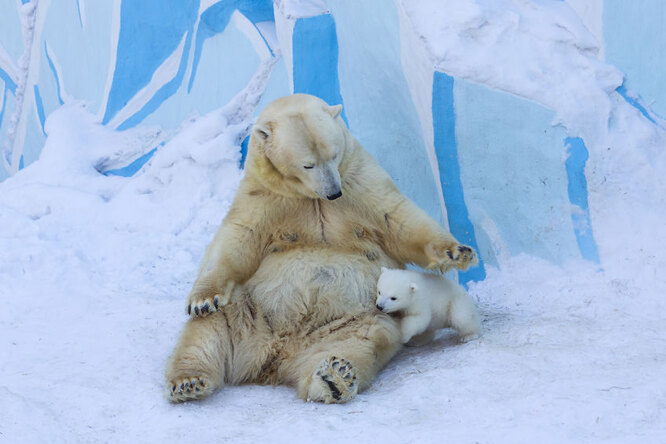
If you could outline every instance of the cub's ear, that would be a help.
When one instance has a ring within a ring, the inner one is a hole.
[[[270,123],[256,123],[253,130],[255,134],[260,140],[265,141],[269,139],[271,135],[272,132]]]
[[[411,293],[415,293],[416,292],[418,288],[416,284],[414,283],[410,283],[410,291]]]
[[[327,106],[326,110],[334,119],[338,117],[340,114],[342,110],[342,106],[343,105],[340,104],[333,106]]]

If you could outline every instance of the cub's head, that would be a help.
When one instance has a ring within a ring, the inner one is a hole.
[[[269,189],[288,196],[303,196],[315,199],[335,200],[343,195],[339,168],[345,154],[346,141],[345,136],[346,128],[340,116],[342,105],[330,106],[317,97],[303,94],[296,94],[273,101],[260,115],[255,125],[251,136],[246,169],[248,174],[252,174]]]
[[[415,283],[410,281],[410,275],[403,270],[389,269],[382,267],[382,271],[377,284],[377,292],[376,305],[379,310],[388,313],[400,311],[407,309],[413,301],[415,294],[418,289]]]

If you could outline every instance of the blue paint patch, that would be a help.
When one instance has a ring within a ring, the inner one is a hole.
[[[45,116],[44,107],[40,92],[38,85],[34,85],[34,89],[35,103],[42,131],[44,135],[46,135],[45,130]]]
[[[243,169],[247,156],[248,147],[249,143],[250,135],[249,135],[242,141],[241,145],[240,154],[241,152],[240,168]]]
[[[129,177],[133,176],[136,172],[140,170],[143,165],[148,162],[157,150],[157,146],[147,153],[138,158],[128,165],[124,167],[115,169],[108,170],[102,173],[107,176],[112,175],[114,176]],[[163,142],[160,146],[164,146]]]
[[[32,0],[21,0],[22,2],[22,4],[26,4],[30,2]]]
[[[7,72],[0,68],[0,79],[2,79],[3,80],[5,84],[5,88],[12,92],[15,96],[17,86],[15,82],[14,82]]]
[[[202,51],[205,40],[224,31],[234,11],[237,10],[250,20],[254,24],[265,21],[274,21],[273,4],[271,0],[223,0],[206,9],[201,15],[196,35],[192,71],[188,84],[188,92],[191,91],[196,74]],[[259,32],[271,54],[274,55],[272,50],[266,41],[263,35]]]
[[[297,19],[295,23],[292,37],[293,55],[293,71],[294,93],[304,93],[318,96],[330,105],[344,104],[340,92],[340,86],[338,74],[338,46],[335,22],[331,14],[323,14],[318,16]],[[343,106],[342,117],[347,124],[347,118]]]
[[[625,99],[625,101],[635,108],[647,119],[654,124],[658,124],[655,120],[650,114],[646,107],[643,106],[640,101],[640,97],[635,97],[629,94],[629,92],[626,87],[625,82],[615,90]]]
[[[582,138],[566,138],[564,142],[567,150],[567,159],[565,163],[568,181],[568,194],[570,202],[574,207],[571,216],[577,243],[582,257],[587,260],[597,263],[600,263],[597,245],[594,239],[590,217],[588,203],[588,194],[587,183],[584,171],[586,162],[589,157],[589,153]]]
[[[161,87],[149,100],[141,109],[120,124],[117,129],[122,131],[133,127],[137,125],[160,106],[164,101],[176,93],[182,82],[187,67],[188,51],[183,51],[178,70],[174,78]],[[192,34],[188,32],[186,39],[185,48],[189,48],[192,38]]]
[[[199,0],[143,0],[141,1],[123,1],[121,5],[121,23],[113,81],[102,123],[107,124],[131,99],[137,92],[149,83],[155,71],[176,49],[186,33],[192,33],[197,17],[199,4]],[[159,100],[163,101],[176,91],[176,88],[166,88],[171,94],[162,94]],[[185,46],[183,53],[185,59],[189,53],[189,46]]]
[[[453,95],[454,78],[444,73],[435,71],[433,79],[432,114],[433,118],[434,142],[444,200],[446,208],[450,231],[459,242],[470,246],[479,251],[473,225],[470,220],[467,207],[465,203],[458,159],[457,143],[455,133],[455,115]],[[483,262],[479,256],[479,266],[464,272],[459,272],[459,282],[464,285],[471,281],[480,281],[486,278],[486,274]]]
[[[57,94],[58,100],[61,105],[64,104],[61,94],[60,82],[58,74],[54,64],[48,53],[47,49],[46,42],[44,42],[44,50],[49,66],[54,78],[56,85]]]
[[[19,165],[18,169],[20,170],[24,169],[24,157],[22,154],[19,161]]]

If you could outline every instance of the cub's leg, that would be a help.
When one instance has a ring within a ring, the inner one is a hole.
[[[467,342],[479,338],[481,331],[481,324],[477,308],[472,299],[462,287],[456,284],[452,289],[452,298],[449,313],[449,325],[457,331],[461,342]]]
[[[422,333],[412,336],[410,340],[404,345],[411,347],[415,347],[425,345],[431,342],[434,338],[436,333],[434,329],[429,329]]]
[[[173,402],[178,402],[207,397],[217,388],[225,384],[236,384],[256,378],[268,356],[271,342],[271,331],[248,299],[241,302],[232,303],[204,318],[192,318],[186,324],[174,351],[168,362],[166,372],[166,397]]]
[[[292,356],[286,356],[280,370],[280,378],[283,382],[297,387],[299,396],[303,399],[328,403],[343,403],[349,401],[358,392],[368,387],[378,371],[383,368],[401,347],[401,336],[396,321],[384,314],[364,313],[359,315],[335,321],[322,327],[308,335],[308,341],[305,347],[296,348]]]

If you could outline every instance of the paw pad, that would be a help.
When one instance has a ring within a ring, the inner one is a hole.
[[[315,371],[313,376],[313,380],[309,398],[310,400],[319,401],[327,403],[341,403],[349,401],[358,392],[358,382],[351,363],[344,359],[333,356],[321,362]]]

